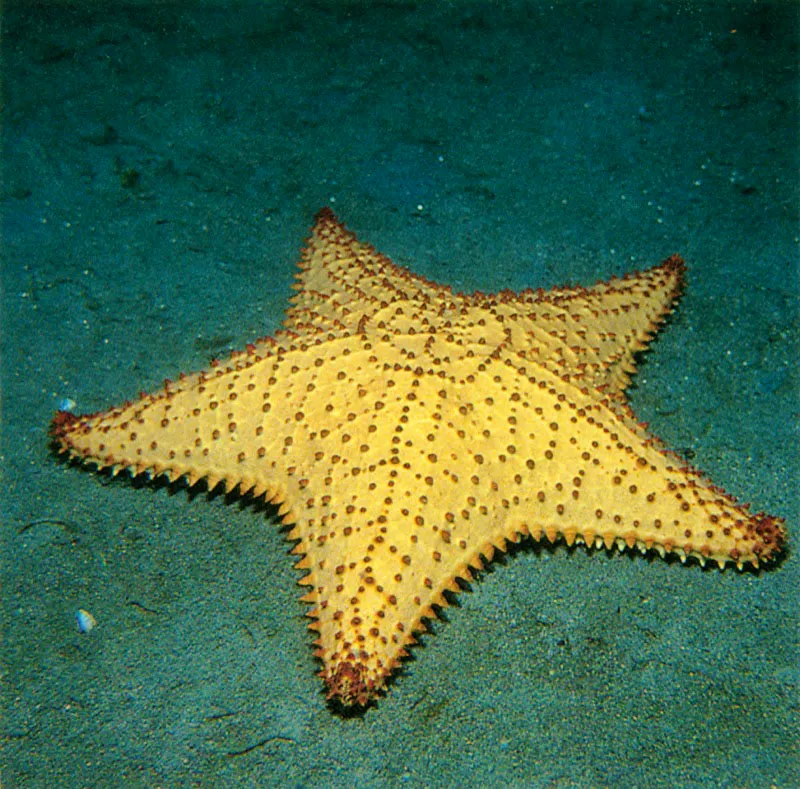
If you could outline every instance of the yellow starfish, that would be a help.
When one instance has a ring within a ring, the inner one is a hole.
[[[291,529],[311,617],[328,697],[348,707],[374,700],[438,606],[494,554],[522,536],[648,551],[757,567],[779,553],[786,537],[780,518],[751,512],[663,448],[634,418],[623,397],[637,352],[643,349],[680,294],[685,264],[676,256],[647,271],[585,288],[463,295],[407,272],[357,239],[326,209],[320,212],[300,264],[296,295],[286,317],[287,330],[263,339],[205,371],[166,383],[162,391],[98,414],[57,413],[51,431],[59,451],[101,468],[200,481],[266,497]]]

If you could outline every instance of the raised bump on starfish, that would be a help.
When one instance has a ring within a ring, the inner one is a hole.
[[[676,256],[645,272],[585,288],[498,294],[457,294],[399,268],[343,228],[329,211],[322,211],[301,260],[297,294],[287,315],[287,330],[258,341],[205,371],[167,383],[162,391],[108,411],[79,417],[60,411],[53,420],[52,434],[59,451],[100,467],[217,484],[267,498],[291,528],[305,595],[328,696],[346,705],[363,705],[375,698],[448,592],[519,536],[661,553],[757,567],[780,552],[785,536],[780,518],[752,513],[670,453],[637,422],[626,405],[623,390],[634,367],[633,353],[644,348],[680,293],[684,265]]]

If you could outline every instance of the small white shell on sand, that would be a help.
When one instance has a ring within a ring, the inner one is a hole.
[[[79,633],[84,634],[89,633],[97,625],[97,621],[91,613],[83,609],[79,609],[76,614],[77,627]]]

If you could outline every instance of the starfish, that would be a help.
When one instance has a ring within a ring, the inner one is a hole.
[[[363,708],[377,698],[430,619],[497,553],[522,538],[648,552],[757,568],[780,554],[786,536],[781,518],[751,511],[666,449],[632,414],[624,396],[637,358],[673,308],[683,286],[685,264],[677,255],[648,270],[586,287],[463,295],[402,269],[346,229],[328,208],[321,211],[303,253],[283,331],[259,340],[204,371],[166,382],[162,390],[105,411],[79,416],[61,410],[50,428],[57,451],[97,468],[178,479],[265,497],[286,524],[301,577],[327,697],[340,708]]]

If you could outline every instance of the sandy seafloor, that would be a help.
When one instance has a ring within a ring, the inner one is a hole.
[[[664,2],[85,4],[10,2],[2,15],[2,537],[2,786],[281,786],[797,787],[798,755],[798,207],[798,4]],[[54,409],[72,399],[77,413],[110,406],[279,328],[299,252],[315,212],[324,204],[396,262],[462,291],[591,283],[681,253],[690,263],[689,285],[679,309],[643,360],[629,396],[639,419],[722,486],[760,509],[786,518],[792,541],[783,562],[763,573],[721,571],[652,558],[527,545],[492,566],[433,628],[379,704],[354,719],[334,715],[324,700],[287,542],[259,505],[85,472],[54,457],[46,434]],[[75,630],[77,608],[90,610],[99,623],[87,636]]]

